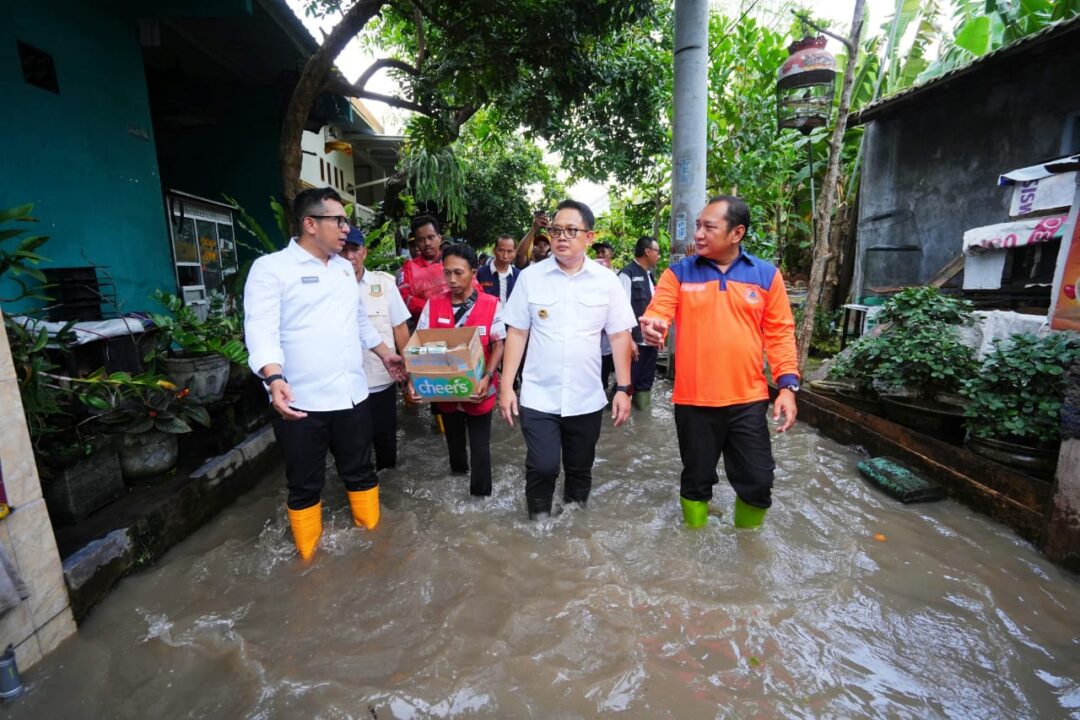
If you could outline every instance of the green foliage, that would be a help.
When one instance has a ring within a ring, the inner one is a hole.
[[[71,398],[70,391],[58,381],[56,374],[60,368],[49,349],[50,339],[48,331],[43,327],[29,329],[5,315],[4,321],[21,399],[32,443],[36,447],[63,433],[74,425],[74,416],[70,409]],[[57,335],[54,343],[63,348],[71,338],[70,328],[74,323],[69,321]]]
[[[1031,442],[1052,442],[1060,439],[1060,423],[1062,400],[1065,389],[1065,372],[1080,356],[1080,337],[1073,333],[1052,333],[1040,338],[1030,334],[1017,334],[1005,341],[995,339],[993,351],[984,358],[978,372],[965,382],[960,392],[971,401],[965,410],[968,428],[976,438],[1013,439]]]
[[[794,174],[805,162],[805,138],[793,133],[776,131],[776,79],[778,70],[787,56],[788,38],[749,18],[737,23],[721,15],[713,14],[710,18],[709,104],[707,162],[707,185],[709,194],[736,194],[746,200],[751,210],[751,231],[743,242],[748,251],[769,260],[778,258],[785,222],[792,209]]]
[[[502,128],[511,131],[521,128],[549,140],[575,174],[602,178],[611,173],[626,177],[648,165],[648,159],[664,150],[665,133],[655,120],[666,110],[657,78],[670,77],[670,34],[657,32],[656,17],[667,6],[654,0],[599,2],[592,0],[427,0],[423,3],[386,3],[361,36],[361,43],[378,58],[388,56],[411,67],[390,69],[403,85],[405,98],[427,118],[416,139],[422,138],[428,155],[453,141],[465,120],[482,107],[497,108]],[[334,3],[318,0],[306,4],[312,14],[333,12]]]
[[[224,308],[224,297],[212,294],[206,319],[201,319],[194,309],[184,305],[182,300],[175,295],[157,290],[153,298],[169,311],[169,315],[151,313],[151,317],[158,329],[158,346],[147,355],[146,360],[152,362],[159,357],[179,353],[194,355],[217,354],[239,364],[247,364],[248,354],[242,342],[243,329],[242,322],[237,315],[227,313]]]
[[[0,297],[0,302],[13,302],[27,298],[46,300],[49,299],[41,292],[42,287],[47,281],[44,275],[36,266],[42,261],[47,259],[35,251],[48,240],[48,236],[34,235],[23,237],[30,230],[20,224],[39,222],[31,214],[34,204],[26,204],[6,209],[0,209],[0,279],[8,278],[19,287],[19,293],[13,297]],[[40,284],[34,287],[27,283],[28,278]],[[13,242],[13,246],[8,246],[9,241]]]
[[[153,373],[146,373],[135,376],[125,373],[106,374],[102,369],[87,378],[75,381],[82,386],[78,397],[93,411],[92,420],[108,432],[122,434],[139,434],[154,430],[172,434],[191,433],[193,423],[209,429],[211,422],[209,414],[204,406],[189,399],[188,389],[178,389],[176,385]]]
[[[917,77],[917,82],[926,82],[1026,36],[1044,29],[1053,23],[1071,18],[1080,13],[1080,0],[954,0],[953,34],[941,33],[938,59],[932,63]]]
[[[366,232],[365,237],[365,246],[369,249],[364,264],[366,269],[396,273],[404,262],[404,258],[397,254],[395,239],[395,222],[388,220],[381,225]]]
[[[546,164],[540,147],[517,132],[509,132],[501,128],[487,111],[481,111],[468,122],[455,146],[464,168],[464,199],[467,210],[465,223],[459,235],[476,247],[483,247],[493,243],[501,233],[511,233],[518,241],[528,230],[533,212],[540,208],[551,208],[566,192],[559,182],[554,169]]]
[[[914,327],[922,324],[936,322],[950,325],[973,324],[973,304],[967,300],[942,294],[939,289],[927,286],[907,288],[889,298],[883,307],[879,317],[879,322],[892,322],[901,327]]]
[[[890,321],[893,325],[877,336],[863,336],[854,342],[849,351],[835,361],[829,372],[830,379],[849,379],[866,391],[874,380],[892,390],[909,389],[928,399],[939,393],[957,393],[963,380],[975,372],[977,365],[973,349],[962,342],[957,327],[974,323],[970,302],[941,294],[936,288],[919,287],[906,289],[890,298],[884,306],[879,317],[882,323]]]
[[[417,203],[434,205],[446,223],[445,231],[455,227],[462,227],[466,220],[465,190],[466,186],[464,165],[452,146],[432,147],[428,143],[416,141],[410,137],[403,148],[397,170],[406,177],[406,192],[414,198]],[[425,118],[415,118],[409,128],[430,122]]]

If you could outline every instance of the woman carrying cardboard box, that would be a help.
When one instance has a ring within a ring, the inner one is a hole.
[[[423,309],[417,323],[417,330],[432,328],[477,327],[483,349],[485,370],[474,393],[467,402],[436,403],[443,419],[451,469],[454,474],[469,473],[471,456],[470,495],[489,496],[492,489],[490,452],[491,415],[496,399],[495,371],[501,362],[506,331],[500,316],[501,307],[497,297],[477,290],[475,282],[478,262],[476,250],[464,243],[450,246],[443,253],[443,269],[448,291],[430,299]]]

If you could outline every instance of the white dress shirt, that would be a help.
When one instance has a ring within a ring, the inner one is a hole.
[[[368,398],[368,388],[363,366],[363,350],[376,347],[383,341],[360,309],[359,289],[351,263],[335,255],[325,264],[296,243],[294,238],[285,249],[256,259],[251,268],[245,287],[245,339],[249,353],[249,365],[257,375],[267,364],[279,364],[290,385],[294,399],[292,406],[301,411],[328,411],[348,409]]]
[[[567,276],[553,256],[528,267],[521,272],[503,315],[506,326],[530,331],[522,384],[520,402],[523,407],[566,417],[596,412],[608,402],[601,383],[600,331],[614,334],[629,330],[637,324],[632,309],[615,274],[605,267],[586,257],[579,273]]]

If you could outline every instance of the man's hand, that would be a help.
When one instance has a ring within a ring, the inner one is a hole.
[[[545,228],[549,225],[549,220],[544,212],[537,212],[533,214],[532,229],[534,232],[540,228]]]
[[[636,342],[631,344],[631,361],[635,362],[639,360],[640,354],[639,348]]]
[[[659,348],[663,347],[665,336],[669,325],[667,321],[657,318],[651,318],[643,316],[639,320],[643,341],[645,344]]]
[[[778,432],[783,433],[792,427],[796,421],[797,409],[795,394],[792,390],[786,388],[780,390],[774,404],[773,420],[781,422],[777,429]]]
[[[616,427],[622,425],[630,417],[631,411],[631,397],[622,391],[617,391],[612,398],[612,418]]]
[[[408,377],[403,358],[383,342],[372,350],[380,358],[388,372],[394,381],[399,382],[403,382],[407,381]]]
[[[512,389],[507,390],[505,384],[499,396],[499,409],[502,416],[511,427],[514,425],[513,417],[518,416],[519,413],[517,395]]]
[[[272,382],[269,389],[271,394],[272,404],[275,411],[285,420],[297,420],[307,417],[307,413],[292,409],[290,406],[294,399],[289,385],[283,378]]]

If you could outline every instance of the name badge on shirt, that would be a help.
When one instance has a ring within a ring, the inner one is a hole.
[[[372,284],[370,287],[370,293],[372,297],[378,297],[382,296],[383,292],[381,284]]]
[[[645,282],[646,279],[643,277],[635,277],[631,279],[634,282]]]
[[[487,328],[484,326],[478,326],[478,332],[480,336],[486,336],[487,334]]]
[[[301,279],[302,283],[307,284],[319,283],[319,276],[302,276]]]

